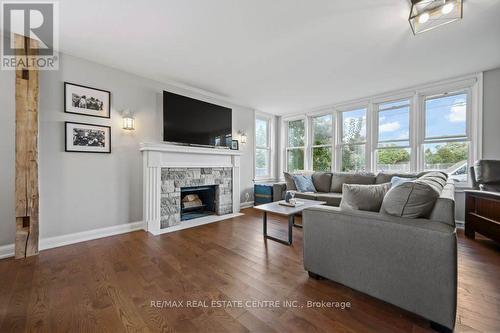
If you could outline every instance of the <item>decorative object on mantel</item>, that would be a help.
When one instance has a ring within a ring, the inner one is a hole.
[[[413,32],[415,35],[421,33],[425,32],[452,22],[462,19],[463,15],[463,0],[411,0],[411,8],[409,18],[409,22]]]
[[[39,72],[36,67],[22,68],[23,64],[28,64],[27,55],[33,56],[37,54],[38,46],[38,41],[19,35],[15,34],[15,45],[24,45],[24,49],[16,49],[16,63],[22,64],[16,68],[15,85],[15,184],[15,222],[16,226],[15,241],[15,259],[38,255],[39,235],[39,192],[38,169],[38,118]]]
[[[123,122],[122,128],[125,130],[135,130],[135,120],[130,110],[126,109],[127,110],[124,110],[122,114]]]
[[[66,113],[70,113],[104,118],[110,118],[111,92],[106,90],[99,89],[85,86],[67,82],[64,82],[64,109]]]
[[[65,151],[70,152],[104,153],[111,153],[111,127],[100,125],[69,122],[65,122]]]
[[[238,134],[240,138],[240,142],[243,144],[246,144],[247,142],[247,136],[245,131],[244,130],[240,130],[239,129]]]
[[[234,150],[239,150],[238,140],[232,140],[231,145],[231,149]]]

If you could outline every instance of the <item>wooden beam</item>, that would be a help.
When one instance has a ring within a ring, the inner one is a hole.
[[[39,92],[37,67],[27,66],[29,59],[37,55],[31,50],[36,49],[37,41],[28,38],[20,35],[15,35],[15,42],[18,53],[15,58],[24,60],[24,64],[16,67],[16,144],[16,156],[15,160],[16,166],[16,176],[15,183],[16,189],[15,200],[16,225],[15,258],[22,258],[38,254],[38,245],[39,231],[38,227],[39,207],[38,174],[38,98]]]

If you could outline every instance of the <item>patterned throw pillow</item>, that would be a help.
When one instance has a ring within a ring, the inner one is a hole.
[[[313,184],[312,180],[311,175],[293,175],[293,179],[298,192],[316,192],[316,190]]]

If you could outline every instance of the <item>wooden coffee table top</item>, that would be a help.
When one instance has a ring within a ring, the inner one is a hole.
[[[304,203],[296,207],[290,207],[278,204],[280,202],[274,202],[256,206],[253,208],[263,211],[277,214],[287,216],[296,214],[309,207],[326,204],[326,201],[319,201],[303,199],[298,199],[296,200]]]

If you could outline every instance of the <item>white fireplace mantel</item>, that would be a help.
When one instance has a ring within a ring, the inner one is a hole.
[[[143,157],[143,214],[145,223],[149,232],[155,235],[167,232],[175,231],[199,224],[195,222],[189,223],[184,223],[179,226],[172,227],[160,230],[161,177],[161,168],[179,168],[230,167],[233,171],[233,186],[232,190],[233,202],[233,213],[239,213],[240,209],[240,157],[242,153],[236,150],[182,146],[163,143],[141,143],[140,147]]]

